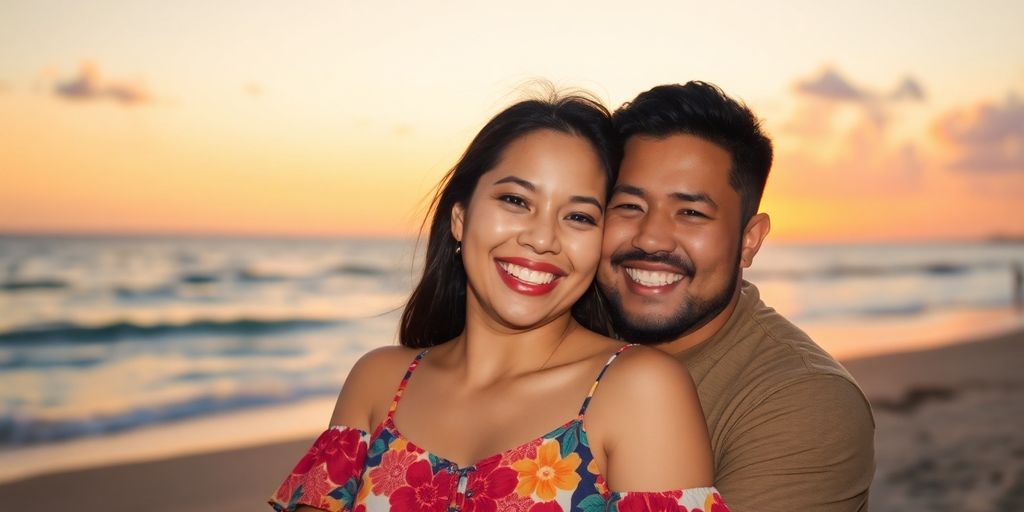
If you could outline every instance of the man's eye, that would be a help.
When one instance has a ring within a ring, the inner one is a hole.
[[[507,194],[499,196],[498,200],[517,206],[522,207],[526,207],[526,203],[524,199],[518,196]]]
[[[699,211],[691,209],[684,209],[680,210],[680,214],[684,216],[691,217],[708,218],[706,215]]]
[[[642,210],[640,206],[636,204],[632,203],[623,203],[621,204],[612,206],[611,209],[634,210],[640,211]]]

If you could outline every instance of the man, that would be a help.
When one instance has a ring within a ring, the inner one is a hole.
[[[608,301],[616,331],[624,340],[655,345],[686,363],[697,386],[712,442],[716,485],[733,511],[867,511],[868,490],[873,474],[873,418],[867,401],[847,371],[804,333],[762,302],[756,287],[742,279],[742,270],[750,266],[770,228],[769,216],[757,212],[772,160],[772,147],[752,112],[711,84],[692,82],[682,85],[664,85],[643,93],[614,113],[614,122],[625,144],[620,174],[606,214],[602,261],[598,273],[599,286]]]

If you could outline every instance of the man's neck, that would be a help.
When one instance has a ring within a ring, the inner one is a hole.
[[[706,341],[719,332],[731,318],[737,307],[741,296],[742,280],[740,280],[727,306],[713,318],[699,327],[686,333],[671,341],[653,346],[671,355],[677,355],[695,347]]]

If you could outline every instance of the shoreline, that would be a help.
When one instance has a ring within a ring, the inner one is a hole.
[[[898,504],[913,509],[948,500],[973,500],[969,503],[1024,503],[1024,438],[1013,429],[1024,417],[1024,375],[1019,375],[1019,363],[1024,360],[1024,327],[1009,332],[925,349],[845,359],[842,363],[855,376],[874,407],[876,423],[876,476],[871,495],[872,509],[889,509]],[[207,438],[206,448],[183,454],[169,442],[157,460],[133,461],[130,457],[91,468],[83,462],[76,469],[38,470],[31,476],[16,477],[0,484],[0,502],[42,509],[57,508],[73,502],[79,510],[146,508],[158,510],[249,510],[260,505],[318,434],[301,428],[288,433],[261,434],[257,429],[246,433],[254,436],[231,436],[233,432],[266,418],[265,412],[248,417],[212,418],[216,422],[227,422],[220,435]],[[277,420],[295,425],[311,417],[314,425],[320,423],[329,408],[322,400],[300,404],[290,411],[278,411]],[[0,468],[9,467],[16,461],[0,456]],[[177,436],[189,436],[187,427]],[[47,459],[40,451],[35,460]],[[920,489],[929,489],[922,499]]]

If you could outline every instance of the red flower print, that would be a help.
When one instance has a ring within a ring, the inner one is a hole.
[[[551,501],[547,502],[536,503],[530,507],[529,512],[564,512],[561,506],[555,501]]]
[[[508,467],[503,467],[495,465],[479,468],[476,473],[470,477],[472,481],[467,489],[465,507],[466,512],[498,512],[497,500],[513,493],[518,481],[517,472]]]
[[[274,501],[285,504],[288,503],[295,489],[302,481],[302,476],[300,475],[290,474],[279,487],[273,497]]]
[[[404,449],[399,450],[390,450],[384,453],[379,466],[370,471],[370,476],[372,483],[372,490],[375,495],[382,495],[389,496],[399,487],[405,484],[405,475],[408,467],[416,461],[416,455]]]
[[[425,460],[421,460],[409,466],[405,476],[406,485],[396,489],[389,499],[393,511],[425,511],[446,512],[453,481],[452,475],[446,471],[440,471],[436,474],[432,474],[430,463]]]
[[[336,501],[326,496],[335,488],[328,481],[327,474],[322,466],[316,466],[306,474],[301,483],[303,487],[303,492],[298,503],[309,504],[327,510],[333,510],[329,502],[333,500],[335,504],[333,508],[337,507]]]
[[[361,440],[361,435],[358,430],[347,428],[330,428],[322,434],[295,467],[292,474],[304,474],[311,468],[322,463],[326,463],[328,475],[335,484],[342,485],[350,478],[359,474],[366,455],[366,443]]]
[[[524,497],[520,496],[516,493],[512,493],[498,500],[496,503],[497,510],[504,512],[528,512],[533,503],[532,497]]]
[[[618,508],[619,512],[687,512],[686,508],[678,504],[679,499],[682,494],[680,491],[671,491],[669,492],[645,492],[627,493],[622,500],[618,502]]]
[[[502,462],[507,465],[514,463],[522,459],[534,459],[537,455],[537,449],[544,439],[539,438],[519,446],[507,451],[502,454]]]

